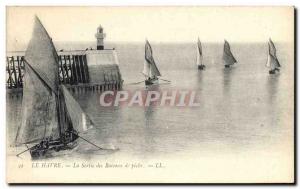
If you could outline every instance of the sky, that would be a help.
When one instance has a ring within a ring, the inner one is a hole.
[[[33,27],[34,15],[38,16],[54,41],[73,41],[80,42],[95,41],[95,35],[97,27],[101,24],[104,28],[106,35],[106,41],[113,42],[144,42],[146,38],[152,42],[195,42],[198,37],[204,42],[222,42],[226,39],[231,42],[265,42],[271,37],[273,41],[282,42],[294,42],[294,16],[293,7],[7,7],[6,11],[7,33],[7,46],[19,43],[23,43],[27,44],[30,40]]]

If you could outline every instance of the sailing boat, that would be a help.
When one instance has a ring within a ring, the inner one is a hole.
[[[197,61],[196,59],[197,65],[199,70],[203,70],[205,69],[205,65],[203,63],[202,48],[202,46],[199,38],[198,37],[197,48]]]
[[[279,66],[280,68],[280,65],[276,55],[276,49],[274,44],[271,39],[269,39],[268,46],[268,57],[267,61],[266,66],[270,68],[269,73],[270,74],[274,74],[277,72],[275,71],[280,71]]]
[[[25,68],[22,105],[22,122],[17,131],[16,140],[17,145],[23,144],[28,145],[34,145],[23,152],[30,151],[32,159],[52,156],[59,151],[76,148],[77,140],[80,136],[78,134],[92,128],[92,122],[89,118],[83,111],[80,106],[65,87],[59,85],[58,64],[58,57],[52,40],[43,26],[37,16],[35,20],[34,28],[31,40],[25,53]]]
[[[148,40],[146,40],[145,49],[145,58],[144,67],[142,72],[146,78],[145,81],[145,85],[159,84],[158,83],[158,77],[162,75],[160,73],[153,58],[153,55],[151,46]]]
[[[223,61],[225,65],[225,68],[228,68],[235,63],[237,63],[237,62],[232,53],[230,49],[230,47],[229,43],[225,40],[224,46],[223,57]]]

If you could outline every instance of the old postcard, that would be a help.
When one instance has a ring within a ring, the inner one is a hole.
[[[276,183],[294,183],[294,103],[295,99],[294,92],[295,65],[294,60],[294,7],[108,7],[36,7],[8,6],[6,10],[7,19],[6,83],[6,125],[7,163],[6,174],[8,183]]]

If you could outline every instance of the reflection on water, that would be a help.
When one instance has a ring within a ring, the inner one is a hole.
[[[271,76],[267,77],[266,88],[268,91],[268,100],[270,104],[272,104],[276,105],[277,101],[276,103],[276,96],[277,96],[276,94],[278,90],[279,80],[280,76],[280,72],[279,74],[269,75]]]
[[[223,71],[223,93],[227,93],[230,92],[230,88],[232,80],[232,78],[235,73],[235,67],[233,67],[237,65],[234,65],[228,68],[224,68]]]
[[[80,104],[95,123],[94,129],[83,136],[101,146],[108,148],[120,148],[116,151],[99,151],[89,144],[82,141],[73,156],[89,158],[110,158],[115,159],[125,156],[145,159],[161,156],[183,156],[187,153],[198,152],[204,155],[218,151],[225,153],[234,153],[244,151],[256,151],[276,148],[282,139],[291,139],[293,128],[291,124],[285,125],[283,120],[293,120],[293,58],[289,53],[288,47],[280,49],[281,73],[277,75],[269,75],[265,65],[265,45],[251,44],[253,58],[247,52],[236,52],[235,56],[239,63],[226,70],[221,62],[222,52],[222,45],[212,44],[206,46],[204,59],[206,67],[205,71],[198,71],[194,61],[195,51],[193,44],[186,44],[185,49],[178,44],[167,45],[163,44],[153,44],[158,66],[164,78],[173,81],[169,84],[162,84],[146,88],[143,83],[135,85],[126,84],[144,80],[139,71],[143,68],[144,44],[136,45],[117,46],[122,75],[125,81],[123,90],[133,91],[138,90],[146,91],[153,90],[196,90],[197,99],[200,103],[200,107],[163,107],[152,105],[145,107],[129,106],[111,107],[101,107],[99,103],[99,93],[86,92],[75,95]],[[7,103],[7,125],[9,142],[12,143],[17,127],[20,122],[20,114],[21,100],[9,99]],[[243,50],[243,44],[238,44]]]

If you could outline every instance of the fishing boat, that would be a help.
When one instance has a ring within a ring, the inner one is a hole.
[[[83,111],[78,103],[64,85],[59,85],[58,57],[53,42],[38,17],[35,17],[33,34],[25,53],[24,64],[25,70],[24,79],[22,107],[22,121],[17,131],[16,140],[16,145],[26,145],[27,149],[21,153],[29,151],[32,159],[37,159],[47,157],[55,156],[55,154],[64,150],[69,150],[74,149],[77,145],[77,139],[80,138],[79,134],[93,127],[92,121]]]
[[[270,39],[269,38],[268,47],[268,56],[267,60],[266,67],[270,67],[269,74],[275,74],[277,70],[278,72],[280,71],[279,67],[281,67],[277,58],[276,53],[276,49],[274,44],[272,40]]]
[[[198,37],[197,48],[197,61],[196,59],[197,65],[199,70],[203,70],[205,69],[205,65],[203,63],[202,48],[202,46],[199,38]]]
[[[224,45],[223,57],[223,61],[225,65],[225,68],[228,68],[235,63],[237,63],[237,62],[230,49],[230,47],[229,43],[225,40]]]
[[[145,78],[145,85],[147,86],[149,85],[158,84],[159,80],[159,78],[157,77],[161,76],[160,72],[157,67],[153,57],[153,54],[151,46],[148,40],[146,40],[145,49],[145,56],[144,67],[142,73],[144,74]]]

